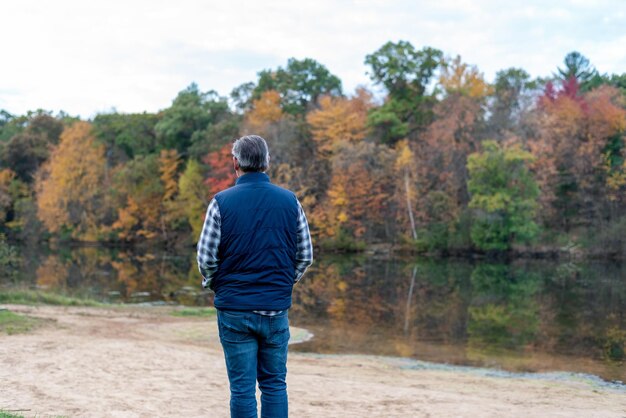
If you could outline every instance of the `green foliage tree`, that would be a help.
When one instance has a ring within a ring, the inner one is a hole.
[[[15,248],[8,243],[6,239],[5,235],[0,233],[0,277],[9,277],[13,276],[16,271],[19,264],[19,257]]]
[[[115,113],[108,114],[98,114],[93,121],[94,132],[99,140],[104,143],[107,148],[108,153],[115,153],[116,148],[122,151],[126,157],[131,159],[137,156],[150,154],[158,151],[158,146],[156,138],[155,126],[159,120],[159,115],[148,113],[127,114]]]
[[[492,348],[517,349],[535,341],[539,336],[540,316],[539,307],[535,297],[541,287],[539,276],[505,264],[485,264],[477,265],[471,275],[471,280],[473,292],[473,302],[468,309],[468,345],[474,349],[481,350]]]
[[[21,180],[31,183],[35,173],[39,167],[49,156],[51,147],[57,144],[64,126],[63,122],[44,111],[37,111],[16,119],[22,121],[7,131],[16,133],[0,147],[0,157],[1,165],[10,169],[16,173]]]
[[[531,240],[538,233],[538,226],[534,221],[539,193],[538,187],[527,165],[533,161],[533,156],[519,147],[515,146],[505,148],[493,141],[484,141],[482,152],[470,155],[468,159],[469,180],[468,185],[471,196],[469,207],[475,210],[475,218],[471,230],[472,241],[481,250],[509,250],[514,242]]]
[[[249,111],[252,104],[254,91],[257,86],[252,82],[246,82],[236,87],[231,91],[230,96],[232,102],[236,110],[243,113]]]
[[[190,156],[195,158],[199,158],[206,153],[208,148],[216,144],[222,145],[224,137],[232,138],[237,132],[237,119],[230,110],[227,99],[218,95],[214,90],[204,93],[199,90],[197,85],[194,83],[178,94],[171,107],[163,111],[160,119],[155,126],[157,141],[157,149],[175,149],[184,157]]]
[[[525,92],[535,87],[534,83],[531,81],[530,76],[525,70],[518,68],[509,68],[509,69],[497,71],[494,86],[494,92],[490,106],[489,129],[492,135],[497,138],[502,138],[507,131],[515,131],[518,124],[523,105],[523,96]]]
[[[564,81],[567,81],[575,78],[583,91],[589,90],[592,84],[591,83],[594,78],[598,73],[594,66],[590,62],[588,58],[576,51],[572,51],[565,56],[564,61],[564,67],[557,70],[559,78]]]
[[[0,142],[6,142],[15,135],[23,131],[27,118],[26,116],[15,116],[4,110],[0,110]]]
[[[586,90],[592,90],[602,85],[609,85],[617,88],[626,99],[626,73],[618,74],[602,74],[596,73],[592,79],[585,84]]]
[[[410,42],[400,41],[396,43],[388,42],[372,54],[366,56],[365,63],[371,67],[370,76],[374,82],[383,85],[394,98],[407,98],[412,95],[423,96],[428,84],[439,64],[443,55],[441,51],[427,46],[421,50],[416,50]]]
[[[264,70],[260,72],[258,82],[252,93],[252,99],[259,99],[262,93],[269,90],[275,90],[280,94],[282,108],[285,113],[296,115],[303,115],[311,106],[316,104],[318,98],[324,95],[338,96],[342,94],[342,88],[340,79],[334,75],[323,65],[311,58],[300,60],[290,57],[285,68],[280,67],[275,70]]]
[[[370,77],[377,84],[384,86],[390,95],[380,108],[371,111],[369,121],[369,125],[377,130],[382,137],[383,141],[392,143],[417,130],[424,128],[432,118],[431,108],[435,100],[434,94],[427,94],[427,87],[434,73],[439,66],[444,54],[439,50],[427,46],[417,51],[410,42],[400,41],[396,43],[388,42],[372,54],[366,56],[365,64],[371,67]]]

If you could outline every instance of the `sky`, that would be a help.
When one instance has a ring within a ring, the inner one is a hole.
[[[179,92],[195,81],[202,91],[214,90],[223,96],[242,83],[256,80],[258,71],[285,66],[289,58],[314,58],[342,80],[344,91],[350,93],[360,84],[374,89],[363,59],[388,41],[407,40],[418,49],[427,46],[438,48],[450,56],[460,55],[463,61],[478,67],[488,81],[493,81],[498,70],[514,67],[523,68],[534,77],[552,75],[568,52],[579,51],[602,73],[626,73],[626,1],[622,0],[472,0],[386,0],[318,0],[314,1],[282,0],[168,0],[54,0],[3,0],[0,9],[0,35],[3,59],[0,63],[0,108],[17,115],[39,108],[89,118],[104,112],[154,112],[168,107]]]

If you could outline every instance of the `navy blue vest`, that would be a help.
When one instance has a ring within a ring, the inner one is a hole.
[[[265,173],[251,172],[238,178],[235,186],[218,193],[215,197],[219,207],[221,222],[221,236],[218,254],[220,260],[218,269],[213,279],[213,288],[216,294],[214,302],[216,308],[231,310],[285,310],[291,306],[291,298],[295,275],[295,258],[297,247],[297,224],[299,209],[296,196],[291,192],[270,183],[269,177]]]

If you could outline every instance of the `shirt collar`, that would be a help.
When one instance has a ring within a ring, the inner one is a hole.
[[[237,185],[241,184],[259,182],[270,182],[270,178],[266,173],[262,172],[249,172],[237,178],[236,183]]]

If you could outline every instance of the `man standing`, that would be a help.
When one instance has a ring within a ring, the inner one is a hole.
[[[203,287],[212,289],[215,293],[219,333],[224,352],[231,393],[230,405],[231,417],[257,417],[256,381],[261,391],[261,417],[281,418],[289,416],[286,386],[286,368],[289,334],[288,310],[291,306],[292,286],[300,280],[306,269],[312,262],[312,245],[307,221],[302,207],[292,192],[272,184],[265,173],[269,164],[269,152],[265,139],[251,134],[235,141],[232,150],[234,168],[238,178],[235,186],[216,194],[208,206],[203,229],[198,242],[197,255],[199,270],[203,277]]]

